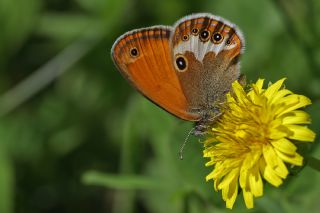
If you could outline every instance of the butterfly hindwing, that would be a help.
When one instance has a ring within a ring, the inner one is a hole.
[[[191,15],[181,19],[175,24],[171,40],[172,56],[178,78],[183,91],[190,106],[190,109],[196,112],[203,111],[210,111],[213,104],[220,101],[225,97],[225,93],[229,91],[233,81],[237,80],[240,76],[239,57],[243,51],[244,42],[241,31],[233,24],[225,20],[220,17],[209,14],[201,14]],[[178,63],[187,65],[185,69],[179,69]]]

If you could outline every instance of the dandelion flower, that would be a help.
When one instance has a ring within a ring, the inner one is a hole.
[[[232,84],[232,92],[227,94],[226,106],[222,115],[209,133],[209,137],[205,141],[204,157],[211,159],[205,164],[208,166],[214,166],[213,170],[206,178],[207,182],[212,179],[214,182],[214,189],[217,191],[221,190],[223,199],[226,203],[226,208],[232,208],[238,194],[239,186],[242,190],[246,208],[253,208],[253,198],[262,196],[264,180],[276,187],[282,184],[288,173],[287,164],[299,166],[303,165],[303,157],[296,152],[298,150],[294,143],[301,142],[313,142],[316,134],[305,126],[311,122],[308,114],[300,109],[312,103],[309,99],[302,95],[295,94],[282,86],[285,79],[280,80],[265,89],[263,87],[264,80],[259,79],[256,83],[252,84],[247,93],[237,81]]]

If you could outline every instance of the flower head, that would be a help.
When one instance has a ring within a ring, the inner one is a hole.
[[[232,208],[237,196],[239,187],[242,189],[244,200],[247,208],[253,208],[253,198],[258,197],[263,195],[263,179],[274,186],[278,187],[288,175],[288,170],[286,164],[290,164],[300,166],[303,164],[303,157],[297,153],[296,142],[312,142],[315,138],[315,133],[308,129],[305,125],[310,123],[309,115],[305,112],[299,109],[312,103],[306,96],[294,94],[282,86],[285,79],[282,79],[271,85],[266,89],[262,88],[264,80],[260,79],[250,86],[250,90],[247,93],[238,82],[234,82],[232,86],[233,91],[227,94],[226,106],[224,112],[210,132],[205,144],[204,157],[211,158],[205,166],[214,166],[213,170],[206,178],[207,181],[211,179],[214,181],[214,187],[216,191],[221,190],[223,199],[226,203],[227,208]]]

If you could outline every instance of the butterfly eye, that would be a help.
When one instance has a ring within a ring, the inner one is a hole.
[[[133,47],[135,48],[131,48],[130,51],[130,55],[133,57],[137,57],[139,53],[138,52],[137,48]]]
[[[223,38],[224,37],[220,34],[222,33],[217,32],[212,35],[212,39],[213,43],[218,44],[222,42]]]
[[[176,61],[175,61],[176,63],[175,64],[178,71],[182,72],[186,71],[186,70],[188,66],[188,62],[186,58],[182,55],[180,55],[180,54],[176,56]]]
[[[200,39],[203,41],[207,41],[210,37],[210,31],[206,30],[203,30],[200,34]]]
[[[199,31],[199,29],[195,28],[192,29],[192,34],[194,35],[198,35]]]
[[[189,35],[184,35],[182,38],[183,41],[188,41],[189,39]]]

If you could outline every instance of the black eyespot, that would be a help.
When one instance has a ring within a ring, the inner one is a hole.
[[[200,36],[201,40],[206,41],[209,39],[210,33],[209,31],[205,30],[203,30],[200,34]]]
[[[229,38],[226,42],[226,45],[230,45],[231,43],[230,39]]]
[[[130,51],[130,55],[133,57],[137,57],[138,56],[138,52],[137,48],[132,48]]]
[[[199,31],[197,28],[193,28],[192,30],[192,34],[195,35],[196,35],[200,32]]]
[[[189,35],[184,35],[182,38],[183,41],[188,41],[189,39]]]
[[[185,71],[187,69],[188,63],[186,59],[183,55],[178,55],[176,58],[176,67],[177,67],[179,71]]]
[[[212,39],[213,43],[217,44],[221,42],[223,40],[223,36],[218,32],[217,32],[212,35]]]

